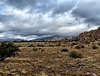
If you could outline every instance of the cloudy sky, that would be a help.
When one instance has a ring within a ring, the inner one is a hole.
[[[75,36],[84,31],[89,31],[87,30],[95,29],[100,26],[100,0],[0,0],[0,39],[14,38],[15,39],[28,39],[26,40],[34,39],[36,38],[49,36],[54,35],[60,35],[71,36]]]

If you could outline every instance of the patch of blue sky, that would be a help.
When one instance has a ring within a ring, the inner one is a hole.
[[[4,12],[4,9],[0,8],[0,13]]]

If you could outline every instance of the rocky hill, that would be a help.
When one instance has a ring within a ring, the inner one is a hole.
[[[98,42],[100,39],[100,27],[95,30],[87,31],[80,34],[76,37],[74,37],[70,39],[66,40],[68,39],[63,39],[59,41],[64,41],[62,42],[67,41],[78,41],[87,42],[88,40],[88,42],[97,40]]]
[[[98,42],[100,39],[100,27],[95,30],[91,30],[91,31],[84,32],[80,34],[76,37],[69,39],[69,41],[80,41],[84,42],[88,41],[88,42],[97,40]]]
[[[77,35],[77,40],[80,41],[91,41],[100,40],[100,26],[98,29],[89,31],[90,32],[85,32],[81,33],[78,37]]]

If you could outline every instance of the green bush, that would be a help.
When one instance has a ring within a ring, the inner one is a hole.
[[[68,52],[70,50],[66,49],[62,49],[61,52]]]
[[[13,43],[9,42],[2,42],[0,46],[0,61],[4,61],[7,57],[15,56],[16,52],[16,51],[20,51],[17,46],[16,47]]]
[[[82,58],[84,56],[82,54],[76,51],[71,51],[70,53],[70,57],[75,58]]]

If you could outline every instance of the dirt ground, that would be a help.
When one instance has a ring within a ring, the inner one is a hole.
[[[19,47],[20,50],[19,55],[14,56],[16,57],[5,58],[7,59],[3,62],[0,62],[0,76],[100,76],[100,46],[98,45],[99,41],[95,41],[97,42],[92,42],[88,44],[77,42],[68,42],[64,43],[58,42],[15,42],[14,44]],[[69,54],[70,54],[71,51],[76,51],[82,53],[83,57],[81,58],[71,58]],[[81,46],[79,45],[84,45],[84,47],[82,48],[75,48],[75,46]],[[61,52],[62,49],[67,49],[70,51],[65,52]],[[99,48],[94,49],[93,50],[92,46],[96,46]]]

